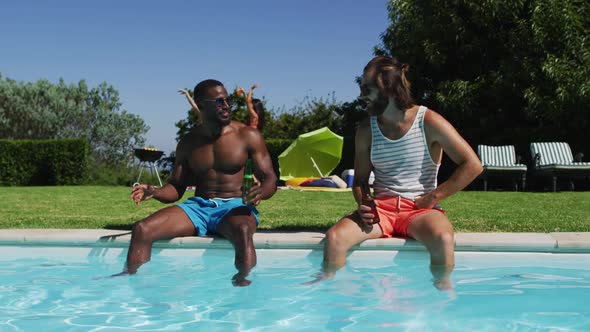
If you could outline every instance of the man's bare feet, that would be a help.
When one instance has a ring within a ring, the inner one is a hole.
[[[333,279],[334,275],[333,273],[328,273],[320,271],[313,275],[311,276],[315,278],[314,279],[310,281],[302,283],[304,285],[312,285],[320,282],[325,280],[329,280]]]
[[[241,274],[242,273],[236,273],[232,278],[232,282],[233,286],[239,287],[243,287],[248,286],[251,284],[251,281],[247,279],[246,280],[246,276]]]

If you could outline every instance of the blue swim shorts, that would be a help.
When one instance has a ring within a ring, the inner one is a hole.
[[[216,233],[217,226],[227,213],[236,208],[243,207],[247,207],[253,214],[256,220],[256,224],[259,224],[258,210],[254,206],[250,205],[244,204],[241,197],[237,198],[221,198],[205,199],[201,197],[195,196],[188,199],[184,202],[178,205],[188,216],[195,227],[197,235],[201,236],[217,234]]]

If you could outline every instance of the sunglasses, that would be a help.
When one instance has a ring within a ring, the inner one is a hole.
[[[207,99],[203,99],[204,101],[213,102],[214,102],[216,107],[219,108],[223,108],[223,107],[226,103],[230,109],[232,107],[234,103],[233,98],[229,97],[227,98]]]

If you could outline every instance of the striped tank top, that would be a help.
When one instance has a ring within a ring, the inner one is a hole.
[[[434,190],[437,186],[437,175],[440,164],[435,163],[431,158],[424,131],[424,118],[427,108],[420,106],[410,129],[404,136],[396,140],[392,140],[384,136],[379,128],[376,116],[371,116],[370,120],[372,139],[370,156],[375,176],[373,186],[376,197],[400,196],[405,198],[412,199],[423,194]]]

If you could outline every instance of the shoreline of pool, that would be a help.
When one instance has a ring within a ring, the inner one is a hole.
[[[556,232],[552,233],[455,233],[455,251],[497,251],[520,252],[575,253],[590,253],[590,232]],[[79,246],[102,247],[127,247],[130,239],[130,231],[124,230],[92,229],[1,229],[0,234],[0,245],[41,246]],[[261,230],[254,235],[254,242],[257,249],[305,249],[322,250],[324,233],[318,232],[278,232]],[[159,241],[153,244],[155,248],[232,248],[231,244],[225,239],[212,237],[183,237],[170,240]],[[380,238],[366,241],[359,245],[352,248],[352,250],[385,250],[408,251],[425,251],[424,246],[413,240],[390,238]]]

